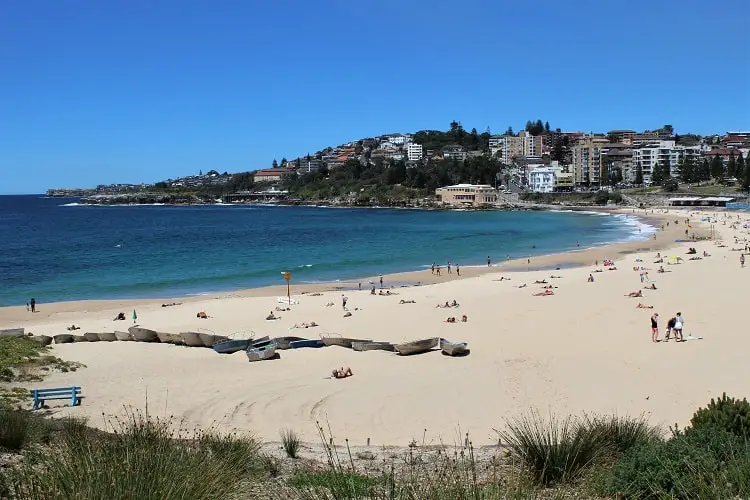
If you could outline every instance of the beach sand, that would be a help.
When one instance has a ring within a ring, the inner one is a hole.
[[[750,280],[750,263],[741,271],[733,237],[750,238],[749,231],[723,224],[724,212],[709,214],[719,220],[714,229],[727,246],[721,249],[716,241],[674,243],[684,237],[686,212],[648,214],[658,224],[668,220],[672,223],[654,239],[555,255],[517,260],[494,267],[462,268],[462,279],[444,273],[438,278],[425,271],[384,276],[385,283],[421,281],[427,285],[392,288],[393,296],[370,296],[367,279],[360,290],[346,290],[351,317],[345,317],[337,284],[294,286],[292,293],[299,301],[274,322],[264,319],[287,289],[274,287],[182,299],[72,302],[39,305],[40,312],[32,315],[23,308],[0,308],[0,328],[23,326],[37,334],[60,335],[72,322],[82,328],[77,332],[126,330],[136,308],[139,326],[172,333],[203,328],[222,334],[318,337],[322,333],[397,342],[437,336],[469,343],[471,355],[453,359],[436,351],[408,358],[382,351],[358,352],[338,347],[281,351],[278,360],[250,363],[243,352],[219,356],[213,350],[131,342],[62,344],[53,346],[54,355],[87,365],[76,372],[54,373],[34,387],[82,386],[84,397],[81,407],[69,408],[62,402],[50,402],[54,415],[88,416],[93,425],[103,426],[107,415],[120,415],[125,407],[146,408],[154,415],[173,415],[191,425],[252,431],[263,439],[276,440],[282,428],[294,429],[308,442],[318,440],[316,421],[331,428],[337,440],[348,438],[352,444],[405,445],[411,441],[455,443],[468,431],[476,444],[494,444],[505,420],[536,409],[543,414],[597,412],[648,416],[652,423],[686,425],[695,410],[723,392],[739,397],[750,395],[745,358],[750,342],[740,314],[746,301],[742,292]],[[667,319],[680,310],[685,318],[685,337],[703,337],[681,343],[651,343],[649,317],[659,311],[662,339]],[[643,288],[635,265],[645,266],[658,290],[643,290],[643,299],[623,296]],[[683,264],[663,266],[670,272],[659,274],[653,258],[656,252],[685,258]],[[586,282],[595,260],[614,259],[618,270],[594,273],[595,283]],[[691,214],[691,236],[707,237],[711,230],[699,217]],[[552,297],[535,297],[541,278],[558,287]],[[355,376],[341,380],[329,379],[332,368],[349,365]],[[712,255],[701,260],[687,261],[689,245]],[[456,309],[436,309],[436,304],[455,299],[461,306]],[[468,323],[446,324],[446,317],[468,315]],[[319,328],[289,329],[300,322],[316,321]],[[635,308],[638,302],[655,306],[653,310]],[[122,310],[128,321],[111,321]],[[210,319],[196,319],[197,311],[206,311]],[[415,300],[416,304],[399,304],[400,299]],[[160,307],[175,301],[182,305]]]

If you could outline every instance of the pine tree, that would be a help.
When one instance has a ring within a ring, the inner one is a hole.
[[[736,172],[735,176],[742,182],[747,178],[750,171],[747,166],[744,157],[740,152],[736,165]]]
[[[710,166],[710,174],[714,179],[719,180],[723,179],[724,175],[724,168],[722,159],[717,155],[713,155],[715,156],[711,159]]]
[[[683,156],[680,160],[679,167],[681,180],[686,183],[691,183],[695,181],[695,175],[693,162],[691,157],[687,156]]]
[[[639,164],[636,169],[635,184],[639,186],[643,184],[644,180],[643,175],[643,171],[641,165]]]
[[[661,186],[664,181],[664,177],[661,165],[655,164],[652,169],[651,180],[651,186]]]
[[[276,168],[278,167],[278,163],[276,159],[274,159],[272,163],[272,168]]]
[[[711,177],[710,163],[707,158],[704,158],[703,161],[699,167],[698,172],[698,177],[697,175],[698,180],[702,182],[709,181]]]
[[[744,171],[744,179],[742,184],[742,188],[745,190],[750,190],[750,155],[744,162],[745,166]]]
[[[734,152],[730,152],[730,157],[727,163],[726,175],[730,179],[735,177],[737,173],[736,166],[736,160],[734,154]]]
[[[548,121],[546,121],[544,127],[546,133],[549,134],[550,132],[550,126]]]

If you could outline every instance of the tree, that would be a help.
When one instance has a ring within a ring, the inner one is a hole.
[[[735,177],[737,172],[736,167],[736,160],[734,154],[734,152],[732,151],[729,158],[727,165],[726,174],[729,179],[733,178]]]
[[[724,168],[722,159],[718,155],[714,155],[710,163],[710,176],[717,180],[722,180],[724,176]]]
[[[690,156],[683,156],[680,160],[679,165],[680,177],[683,182],[687,183],[691,183],[696,181],[697,177],[694,164]]]
[[[546,121],[544,125],[545,132],[546,134],[550,134],[550,126],[548,121]]]
[[[284,156],[281,161],[281,165],[282,167],[286,167],[288,163],[287,159]]]
[[[635,184],[641,186],[639,185],[643,185],[644,181],[642,166],[639,163],[636,168]]]
[[[699,182],[709,181],[711,177],[711,171],[710,164],[707,158],[704,158],[703,161],[696,171],[698,171],[697,178]]]
[[[607,135],[607,139],[609,143],[616,143],[618,138],[618,136],[617,134],[612,132],[608,132]]]
[[[511,126],[509,126],[504,135],[509,136],[513,136],[515,135]]]
[[[747,167],[750,165],[750,162],[746,162],[749,164],[745,166],[745,159],[740,152],[740,155],[737,159],[737,168],[735,176],[742,182],[742,189],[746,189],[744,182],[749,176],[750,172],[750,168]]]
[[[662,185],[664,185],[668,180],[672,178],[671,171],[671,165],[669,157],[665,157],[662,163],[662,170],[661,168],[662,176]]]
[[[272,163],[272,168],[276,168],[278,167],[278,163],[276,159],[274,159]]]

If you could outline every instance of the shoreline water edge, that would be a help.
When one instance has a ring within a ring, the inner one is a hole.
[[[87,366],[74,372],[48,374],[44,387],[77,385],[83,388],[84,403],[74,408],[55,404],[56,415],[89,417],[93,425],[128,408],[154,408],[190,425],[252,432],[265,440],[277,440],[281,428],[292,429],[306,442],[316,442],[318,421],[331,427],[337,440],[347,439],[354,445],[405,445],[414,440],[431,444],[456,442],[469,432],[475,444],[495,444],[504,420],[538,409],[542,414],[595,414],[644,415],[657,425],[686,424],[694,409],[723,392],[740,395],[750,393],[750,383],[731,368],[743,366],[750,341],[736,323],[736,311],[742,309],[744,298],[734,286],[750,269],[740,266],[741,248],[750,243],[750,228],[744,228],[744,216],[730,212],[666,210],[635,210],[635,216],[656,229],[647,239],[471,267],[438,276],[429,270],[383,275],[382,296],[379,275],[364,279],[361,289],[340,283],[292,284],[290,305],[284,285],[172,299],[78,301],[39,304],[36,314],[19,307],[0,308],[0,326],[25,328],[37,335],[126,331],[134,325],[164,333],[211,332],[235,339],[275,337],[319,339],[328,335],[396,344],[438,338],[468,344],[469,355],[456,357],[441,354],[440,350],[406,357],[382,350],[362,352],[334,345],[323,349],[297,348],[277,352],[276,360],[249,362],[244,352],[222,355],[210,350],[168,344],[133,342],[81,342],[52,344],[53,355]],[[650,320],[659,311],[658,336],[664,337],[667,320],[678,312],[683,313],[685,342],[652,342]],[[339,367],[350,368],[353,375],[339,381],[330,374]],[[679,383],[662,383],[674,375]],[[632,209],[615,212],[634,215]]]

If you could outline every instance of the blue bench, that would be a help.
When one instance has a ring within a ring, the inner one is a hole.
[[[33,398],[33,409],[44,408],[44,402],[48,400],[56,400],[69,399],[71,407],[79,405],[81,400],[81,388],[76,386],[66,387],[44,389],[34,389],[31,391]]]

